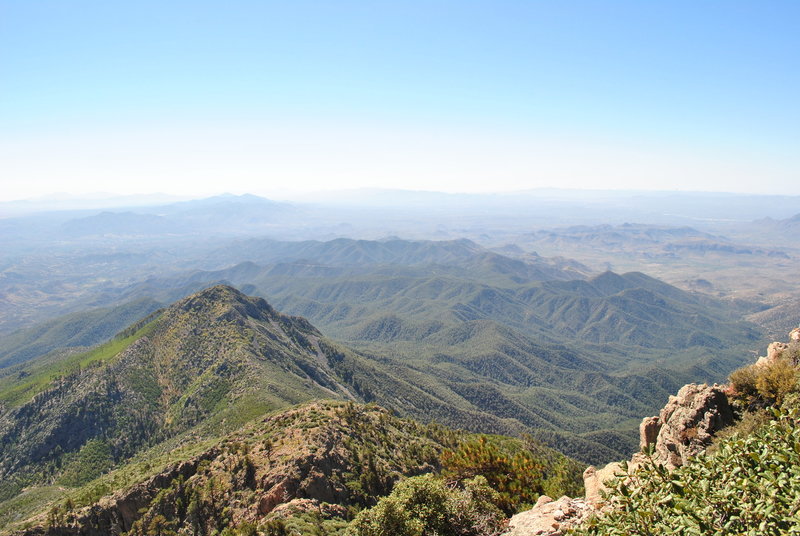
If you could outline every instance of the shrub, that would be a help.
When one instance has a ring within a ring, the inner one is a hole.
[[[756,387],[760,395],[767,401],[773,403],[781,404],[786,395],[797,390],[797,371],[788,359],[779,359],[768,367],[764,367],[763,371],[756,379]]]
[[[465,481],[463,488],[449,488],[442,479],[430,474],[411,478],[399,483],[390,495],[381,499],[374,508],[360,512],[345,533],[349,536],[421,536],[425,535],[450,536],[494,536],[500,534],[504,525],[504,515],[494,504],[496,500],[496,492],[490,488],[484,478],[478,477]]]
[[[780,405],[788,394],[798,391],[798,371],[789,358],[782,357],[769,364],[747,366],[734,371],[729,377],[738,399],[751,407],[758,406],[764,406],[776,404]]]
[[[521,504],[533,504],[543,492],[543,467],[529,452],[522,450],[512,454],[503,451],[496,445],[488,441],[486,437],[482,437],[478,440],[463,444],[457,449],[444,451],[441,456],[443,469],[441,474],[450,481],[457,483],[479,475],[485,478],[490,486],[497,491],[496,505],[508,515],[514,514]]]
[[[704,453],[672,472],[649,460],[625,477],[611,482],[607,499],[614,508],[598,516],[572,534],[588,536],[683,534],[726,536],[741,535],[780,535],[800,533],[800,514],[797,507],[800,502],[800,443],[799,410],[795,408],[775,411],[776,418],[749,436],[734,436],[721,441],[713,454]]]

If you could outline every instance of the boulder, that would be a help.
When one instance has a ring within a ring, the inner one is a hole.
[[[643,449],[654,446],[654,459],[668,468],[673,469],[681,465],[690,457],[702,452],[710,443],[715,433],[733,423],[734,416],[723,386],[715,385],[709,386],[705,384],[689,384],[681,388],[676,396],[670,396],[668,403],[661,411],[657,419],[653,417],[646,418],[639,429],[648,432],[639,439]],[[654,442],[652,436],[657,429]]]
[[[788,344],[781,342],[774,342],[769,344],[767,352],[766,361],[768,363],[773,363],[781,358],[786,350],[790,347]]]
[[[658,415],[651,417],[645,417],[642,421],[639,428],[640,442],[640,448],[643,452],[650,445],[656,443],[659,431],[661,426]]]
[[[620,462],[611,462],[602,468],[597,470],[594,466],[589,466],[584,472],[583,476],[584,480],[585,496],[585,501],[592,506],[599,506],[602,502],[601,491],[606,489],[605,483],[609,480],[613,479],[616,475],[623,473]]]
[[[563,536],[569,529],[579,526],[594,510],[582,499],[574,499],[564,496],[555,501],[546,496],[541,496],[532,510],[530,510],[514,515],[509,522],[509,530],[504,536]]]

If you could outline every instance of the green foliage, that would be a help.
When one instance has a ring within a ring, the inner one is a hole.
[[[710,446],[704,451],[709,455],[715,452],[719,444],[724,441],[733,436],[746,437],[756,432],[768,423],[773,417],[772,409],[760,408],[756,408],[752,410],[746,411],[740,416],[739,420],[732,425],[718,431],[714,437]]]
[[[77,487],[89,482],[112,467],[114,462],[110,445],[107,441],[100,439],[93,439],[85,443],[81,449],[76,453],[66,455],[62,461],[64,468],[58,483],[66,486]]]
[[[408,478],[397,485],[391,495],[382,499],[374,508],[360,512],[347,531],[347,536],[421,536],[425,535],[450,536],[494,536],[501,532],[504,522],[504,515],[495,507],[496,493],[487,484],[485,479],[478,477],[463,482],[463,488],[452,488],[447,486],[444,480],[430,475]]]
[[[0,527],[8,526],[9,524],[19,522],[38,512],[47,511],[46,505],[51,504],[63,498],[64,493],[63,488],[56,486],[44,486],[28,489],[0,503]]]
[[[18,406],[30,400],[36,395],[48,388],[55,381],[90,367],[109,361],[131,345],[138,338],[148,335],[155,326],[155,320],[142,327],[134,333],[122,338],[115,338],[87,352],[70,355],[64,359],[51,363],[45,363],[40,366],[33,362],[31,369],[15,381],[13,377],[6,376],[0,380],[0,403],[12,407]]]
[[[262,533],[266,536],[291,536],[289,530],[286,525],[286,523],[283,519],[277,518],[278,519],[273,519],[266,522],[261,526]]]
[[[451,482],[458,483],[481,475],[497,493],[495,504],[508,515],[514,514],[521,505],[534,503],[543,492],[544,466],[528,452],[523,450],[512,453],[503,450],[496,444],[481,436],[478,440],[465,443],[454,450],[445,450],[441,456],[443,468],[442,475]]]
[[[719,442],[714,452],[697,456],[689,463],[671,472],[650,461],[611,484],[607,499],[613,508],[593,519],[590,523],[572,534],[586,536],[685,534],[724,536],[743,535],[775,536],[800,533],[800,463],[800,411],[794,407],[775,411],[776,417],[749,436],[735,435]]]
[[[790,358],[783,356],[771,362],[764,364],[754,364],[735,370],[730,376],[730,380],[735,393],[735,399],[751,408],[758,406],[762,407],[776,404],[780,405],[786,396],[800,390],[798,369]]]
[[[343,534],[349,523],[341,518],[335,517],[328,519],[323,516],[320,512],[312,510],[304,513],[293,515],[285,519],[279,517],[270,520],[260,528],[261,532],[266,534],[266,536],[295,536],[299,535],[308,536],[339,536]]]

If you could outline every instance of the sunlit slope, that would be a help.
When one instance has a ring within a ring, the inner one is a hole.
[[[168,309],[120,334],[115,340],[92,351],[42,363],[35,360],[17,372],[0,380],[0,454],[0,476],[8,493],[28,483],[68,474],[76,463],[79,481],[145,447],[202,424],[212,433],[277,407],[317,398],[348,398],[348,391],[336,379],[319,344],[320,333],[305,320],[279,314],[260,298],[249,298],[229,287],[216,286],[184,299]],[[102,452],[100,465],[81,467],[85,457],[98,450]]]

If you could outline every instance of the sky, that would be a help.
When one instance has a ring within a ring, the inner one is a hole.
[[[51,195],[166,193],[191,196],[249,192],[281,197],[312,191],[359,188],[395,188],[457,192],[513,191],[540,188],[691,190],[800,195],[800,1],[502,1],[241,1],[160,1],[0,0],[0,201]]]

